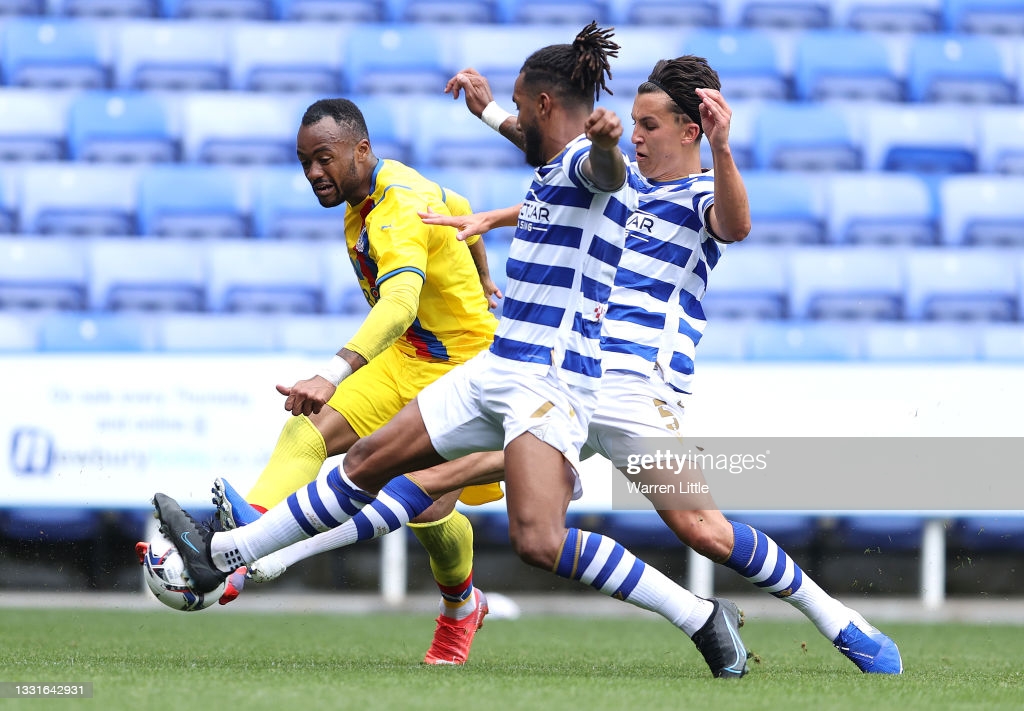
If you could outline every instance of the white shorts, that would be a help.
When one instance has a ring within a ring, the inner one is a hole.
[[[553,367],[543,376],[517,369],[514,362],[484,351],[423,389],[417,397],[424,423],[435,450],[445,459],[452,460],[474,452],[502,450],[515,439],[527,431],[561,452],[574,469],[578,469],[580,451],[587,438],[589,420],[597,405],[597,393],[583,388],[571,388],[557,377],[557,368]],[[582,492],[577,474],[573,499],[577,498]]]
[[[603,374],[598,401],[598,406],[591,419],[588,439],[582,451],[583,460],[598,453],[610,460],[617,469],[626,466],[630,455],[650,454],[652,438],[677,438],[682,441],[683,396],[659,379],[614,371]]]

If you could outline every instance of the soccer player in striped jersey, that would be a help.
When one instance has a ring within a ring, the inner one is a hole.
[[[692,638],[716,677],[738,678],[746,673],[746,650],[736,631],[743,619],[731,601],[701,600],[603,535],[565,527],[565,512],[579,485],[576,467],[601,381],[601,325],[623,246],[626,219],[636,209],[636,194],[627,179],[626,163],[617,145],[623,127],[613,112],[593,107],[617,47],[609,38],[612,32],[589,25],[571,45],[553,45],[534,52],[525,62],[514,89],[527,160],[538,169],[518,216],[509,262],[505,307],[491,348],[426,388],[382,429],[354,444],[343,464],[242,529],[217,534],[201,529],[169,496],[156,494],[154,504],[165,531],[181,551],[191,585],[198,590],[214,589],[230,572],[269,553],[342,524],[361,510],[388,481],[405,473],[478,452],[502,450],[511,542],[525,562],[588,584],[606,594],[659,613]],[[414,509],[431,500],[418,486],[403,478],[407,485],[393,490],[392,500]]]

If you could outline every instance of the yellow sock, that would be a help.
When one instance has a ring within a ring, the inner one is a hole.
[[[308,484],[316,478],[327,456],[324,438],[316,427],[306,416],[289,417],[283,428],[271,457],[259,478],[247,496],[249,503],[258,507],[269,509],[286,499],[288,495]]]
[[[420,524],[414,523],[408,525],[428,553],[433,574],[442,595],[443,608],[442,614],[459,619],[471,613],[475,605],[472,577],[473,553],[473,533],[470,521],[462,514],[456,510],[438,521]]]

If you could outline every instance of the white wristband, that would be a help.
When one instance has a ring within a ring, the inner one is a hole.
[[[315,374],[324,378],[336,386],[353,372],[351,365],[342,357],[335,355],[326,366]]]
[[[506,111],[493,100],[484,108],[481,114],[480,119],[491,128],[496,131],[500,131],[500,128],[506,119],[513,115]]]

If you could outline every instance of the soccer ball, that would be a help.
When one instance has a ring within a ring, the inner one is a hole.
[[[161,535],[149,543],[143,542],[136,544],[136,551],[142,566],[144,578],[150,590],[159,601],[170,608],[181,611],[195,611],[204,609],[216,603],[226,589],[224,583],[210,593],[197,593],[190,588],[182,576],[184,568],[183,562],[176,548]]]

